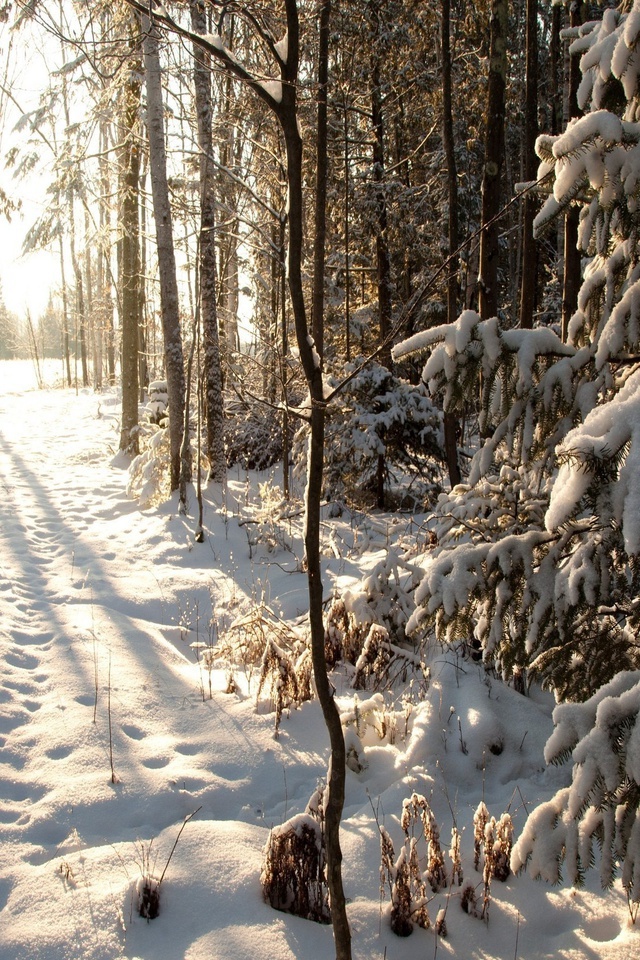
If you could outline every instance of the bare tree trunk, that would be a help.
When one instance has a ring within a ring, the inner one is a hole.
[[[453,125],[452,92],[452,71],[450,41],[450,0],[441,0],[442,76],[443,106],[443,139],[447,168],[448,210],[448,253],[452,258],[449,264],[449,273],[447,285],[447,322],[452,323],[458,318],[458,269],[459,259],[457,255],[453,256],[459,245],[458,201],[457,174]],[[451,488],[461,482],[461,473],[458,459],[457,442],[458,418],[445,410],[444,419],[444,433],[445,453]]]
[[[379,0],[372,0],[370,5],[373,29],[371,65],[371,111],[373,130],[373,180],[376,185],[375,198],[377,224],[375,229],[379,330],[380,343],[379,362],[391,371],[392,366],[390,334],[392,309],[391,292],[391,266],[388,242],[388,219],[386,198],[384,188],[384,174],[385,166],[384,143],[385,135],[380,71],[381,53],[379,47],[381,35],[380,10]],[[385,509],[385,490],[386,468],[385,456],[382,452],[377,459],[376,484],[376,501],[379,509]]]
[[[154,217],[156,229],[161,308],[169,410],[171,491],[178,489],[180,484],[182,434],[184,425],[185,377],[171,211],[168,189],[161,74],[157,27],[143,14],[142,21],[144,65],[147,96],[147,124]]]
[[[329,682],[325,657],[320,552],[320,507],[322,492],[325,410],[322,370],[316,360],[317,355],[310,342],[303,292],[301,266],[303,241],[302,143],[298,121],[296,96],[299,53],[299,28],[296,0],[285,0],[288,30],[288,57],[283,69],[282,99],[277,111],[286,143],[289,213],[288,277],[298,347],[311,399],[311,430],[306,498],[305,553],[307,560],[312,657],[317,692],[330,740],[331,756],[329,767],[325,813],[325,832],[327,851],[328,881],[337,960],[351,960],[351,936],[346,913],[346,904],[342,881],[342,856],[339,833],[345,793],[346,753],[341,720]]]
[[[344,240],[345,262],[345,350],[347,363],[351,362],[351,339],[350,334],[351,312],[351,282],[350,259],[350,167],[348,109],[345,97],[344,110],[344,169],[345,189],[344,212]]]
[[[210,57],[198,46],[194,44],[194,80],[200,156],[200,221],[199,244],[199,299],[203,333],[206,423],[206,453],[210,463],[212,481],[223,483],[226,478],[222,376],[216,298],[216,259],[215,180],[212,156],[212,111]],[[204,34],[208,31],[204,4],[199,0],[190,0],[191,20],[194,32]]]
[[[86,315],[87,319],[87,329],[90,341],[93,378],[93,384],[96,391],[102,388],[102,377],[101,364],[99,360],[98,337],[97,325],[95,320],[94,301],[94,287],[90,237],[90,219],[88,210],[85,206],[84,231],[85,256]]]
[[[64,251],[62,233],[59,236],[59,256],[61,280],[61,289],[63,320],[63,327],[62,334],[67,386],[71,387],[72,381],[70,365],[69,319],[68,298],[65,274]]]
[[[280,369],[283,410],[282,419],[282,435],[283,495],[287,501],[290,497],[289,478],[289,464],[290,454],[289,431],[288,390],[288,370],[287,359],[289,351],[286,300],[286,263],[285,218],[280,219],[278,241],[279,259],[272,258],[276,268],[274,282],[280,284],[281,339],[282,347]],[[276,354],[277,326],[276,322],[274,342],[271,354]],[[276,304],[278,299],[276,295]]]
[[[479,312],[484,320],[497,314],[499,300],[498,279],[499,251],[499,224],[492,221],[500,210],[501,176],[504,158],[504,132],[507,61],[508,0],[492,0],[487,116],[482,192],[482,224],[486,225],[481,235],[479,278]]]
[[[320,511],[323,471],[325,401],[321,363],[310,335],[302,283],[303,219],[302,145],[297,106],[298,73],[300,52],[298,9],[296,0],[284,0],[288,39],[286,55],[271,42],[271,49],[280,69],[279,95],[275,96],[234,57],[224,48],[192,33],[189,37],[223,64],[229,72],[247,83],[277,117],[285,140],[289,207],[288,281],[298,349],[311,401],[311,434],[308,467],[304,537],[307,562],[312,659],[317,692],[329,737],[331,754],[325,804],[325,833],[327,856],[327,872],[336,955],[336,960],[351,960],[351,939],[342,880],[342,857],[339,835],[345,792],[346,754],[341,720],[329,681],[325,656],[320,553]],[[183,35],[188,32],[174,21],[169,20],[172,29]],[[145,8],[136,0],[128,0],[142,12]]]
[[[239,351],[238,317],[239,301],[238,222],[231,212],[237,209],[237,188],[232,179],[223,174],[220,183],[221,194],[227,210],[227,224],[224,237],[224,255],[221,255],[221,261],[224,265],[224,270],[221,274],[224,324],[224,342],[222,346],[225,357],[229,359],[230,355]],[[226,128],[221,145],[221,163],[223,168],[233,168],[236,160],[236,151],[238,147],[235,128],[231,118],[231,107],[233,92],[233,84],[231,76],[227,75],[222,92],[224,117]],[[230,42],[233,42],[235,20],[232,19],[230,29]]]
[[[382,108],[382,94],[380,72],[380,52],[378,48],[381,32],[379,0],[372,0],[371,9],[374,31],[372,42],[371,83],[371,101],[373,136],[373,180],[376,185],[375,198],[377,221],[376,238],[376,254],[380,341],[384,346],[379,355],[380,363],[388,369],[392,369],[391,344],[388,340],[391,328],[391,266],[388,245],[388,223],[386,199],[384,189],[384,120]]]
[[[538,0],[526,0],[526,78],[524,123],[525,127],[523,149],[524,153],[523,176],[524,181],[532,181],[536,179],[537,163],[535,152],[535,143],[538,131],[537,109],[538,93]],[[536,203],[534,193],[528,192],[524,199],[522,242],[522,263],[520,297],[520,327],[527,329],[532,329],[536,303],[537,283],[537,246],[533,233],[533,222],[535,217]]]
[[[312,303],[312,334],[319,355],[322,359],[324,338],[324,292],[326,229],[327,179],[328,164],[327,149],[328,128],[327,123],[328,73],[329,57],[329,32],[331,12],[331,0],[322,0],[320,8],[318,69],[316,156],[315,219],[314,248],[314,265]]]
[[[578,206],[570,205],[567,210],[565,221],[564,242],[564,261],[561,332],[563,341],[567,341],[569,321],[577,306],[579,289],[581,284],[581,256],[577,247],[578,239],[579,216],[580,212]],[[579,56],[569,56],[568,97],[568,115],[567,120],[580,116],[581,112],[578,106],[577,93],[581,77],[579,65]],[[582,23],[585,4],[575,2],[570,5],[570,26],[575,27]]]
[[[138,121],[141,99],[140,66],[140,51],[136,41],[132,41],[132,57],[138,65],[138,70],[131,69],[123,93],[121,149],[121,209],[122,231],[119,262],[120,273],[119,277],[121,312],[122,342],[121,374],[122,378],[122,415],[120,448],[135,455],[139,452],[138,441],[138,362],[139,336],[138,331],[139,309],[139,177],[140,159]]]
[[[74,207],[74,190],[70,187],[68,199],[70,218],[70,253],[75,282],[75,291],[77,326],[79,332],[82,378],[83,386],[87,387],[89,383],[87,360],[86,329],[86,323],[84,289],[82,272],[76,252],[76,237]]]
[[[562,67],[561,60],[560,37],[562,14],[562,9],[561,5],[553,4],[552,9],[551,33],[550,44],[551,88],[552,109],[551,114],[551,134],[555,136],[561,132],[562,122],[562,95],[560,82]]]

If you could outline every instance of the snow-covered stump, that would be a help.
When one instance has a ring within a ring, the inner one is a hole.
[[[149,921],[157,918],[160,912],[160,891],[161,881],[157,878],[151,875],[145,875],[139,878],[136,888],[138,911],[140,917]]]
[[[275,909],[321,923],[331,922],[328,900],[328,890],[325,870],[326,860],[323,824],[310,813],[306,812],[292,817],[281,825],[272,829],[264,851],[265,858],[261,874],[261,884],[265,900]]]

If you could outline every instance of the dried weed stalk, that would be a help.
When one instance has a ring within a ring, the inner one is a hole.
[[[505,882],[511,873],[510,860],[513,843],[513,824],[509,812],[504,812],[498,821],[490,816],[486,806],[482,800],[474,815],[474,866],[476,870],[479,868],[481,853],[484,857],[483,870],[483,904],[480,916],[487,921],[491,899],[491,883],[494,878]]]

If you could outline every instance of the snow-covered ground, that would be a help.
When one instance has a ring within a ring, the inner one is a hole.
[[[259,538],[260,525],[244,523],[256,503],[258,478],[233,471],[222,504],[207,493],[204,544],[193,544],[194,517],[179,515],[175,501],[142,512],[125,494],[127,474],[117,453],[119,412],[116,397],[80,390],[34,390],[30,365],[14,362],[0,366],[0,960],[264,960],[325,960],[333,955],[332,929],[276,912],[263,903],[259,876],[269,827],[302,810],[327,768],[327,745],[318,704],[310,701],[284,719],[277,740],[266,700],[256,706],[257,670],[236,670],[236,693],[226,693],[227,670],[213,670],[211,698],[208,675],[191,644],[208,642],[212,618],[223,641],[233,622],[262,602],[285,620],[301,622],[307,605],[297,517]],[[472,815],[482,797],[496,817],[509,808],[518,834],[530,809],[566,781],[568,770],[545,770],[542,749],[551,729],[549,700],[540,695],[525,698],[487,676],[477,663],[433,650],[429,691],[422,702],[396,701],[400,717],[408,714],[406,738],[402,721],[394,744],[378,738],[372,728],[364,732],[366,768],[349,774],[343,830],[344,874],[355,959],[408,960],[427,957],[613,960],[640,956],[638,930],[629,923],[625,896],[619,886],[603,895],[594,871],[583,890],[550,888],[520,876],[493,883],[488,923],[462,913],[458,886],[435,895],[428,908],[433,920],[441,906],[447,908],[447,939],[419,928],[402,940],[389,931],[389,901],[380,899],[378,818],[400,849],[402,801],[414,791],[429,797],[446,847],[454,815],[462,834],[464,878],[482,884],[473,866]],[[364,575],[384,554],[385,546],[407,532],[407,521],[359,516],[326,521],[326,590]],[[146,864],[161,874],[184,818],[198,810],[181,835],[162,884],[160,917],[148,923],[137,915],[135,887]],[[343,673],[334,678],[342,710],[352,709],[354,696]]]

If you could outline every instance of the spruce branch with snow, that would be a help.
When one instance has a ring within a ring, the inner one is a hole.
[[[325,459],[325,492],[328,497],[343,498],[360,504],[374,501],[378,479],[378,460],[383,456],[385,464],[385,488],[400,500],[413,494],[413,503],[419,503],[423,496],[437,486],[442,469],[443,451],[442,415],[422,388],[417,388],[376,362],[364,365],[362,356],[346,364],[340,376],[326,377],[326,389],[332,391],[350,377],[342,392],[335,397],[327,413]],[[294,443],[294,455],[298,471],[306,467],[308,427],[304,426],[297,433]]]
[[[584,700],[621,670],[638,668],[638,555],[640,551],[637,469],[640,458],[640,275],[638,248],[640,180],[640,91],[638,87],[640,4],[636,2],[629,13],[607,9],[601,23],[592,21],[570,32],[572,53],[582,53],[580,103],[586,115],[570,121],[563,134],[538,138],[539,177],[550,177],[553,187],[534,223],[538,235],[551,226],[570,204],[581,204],[579,246],[585,258],[583,282],[565,343],[551,329],[513,330],[496,318],[483,321],[469,309],[453,324],[418,333],[395,349],[396,359],[428,350],[423,377],[432,392],[442,394],[446,410],[460,410],[482,385],[481,433],[487,437],[472,462],[467,484],[440,498],[435,517],[435,544],[424,559],[425,575],[416,595],[418,607],[407,628],[423,635],[435,628],[438,636],[449,641],[476,636],[486,657],[507,678],[526,670],[554,690],[559,699]]]
[[[562,866],[570,883],[581,885],[587,868],[595,865],[594,840],[600,849],[600,875],[603,889],[613,885],[618,863],[622,863],[622,884],[627,895],[633,919],[640,904],[640,671],[620,673],[583,704],[558,704],[554,712],[555,729],[547,744],[544,758],[550,763],[573,762],[572,783],[531,813],[511,855],[511,867],[515,872],[528,866],[530,874],[557,884],[562,878]]]

